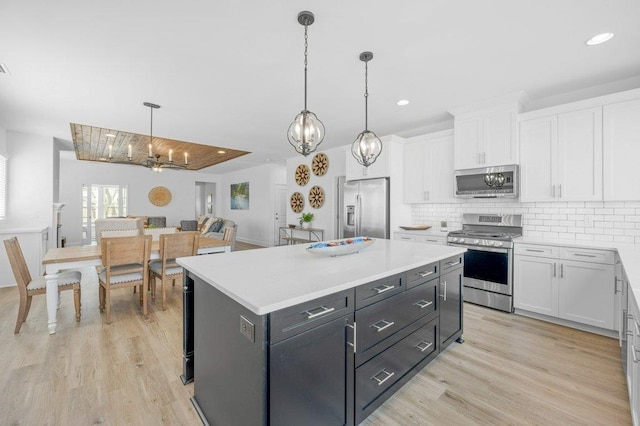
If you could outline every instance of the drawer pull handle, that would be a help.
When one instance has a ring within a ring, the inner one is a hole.
[[[430,271],[428,272],[419,272],[418,274],[422,277],[424,278],[425,277],[430,275],[434,273],[434,271]]]
[[[440,240],[430,239],[426,239],[426,241],[431,242],[433,242],[438,243],[439,241]]]
[[[372,290],[377,292],[377,294],[381,294],[390,290],[394,289],[396,287],[393,285],[383,285],[381,286],[372,288]]]
[[[546,251],[537,249],[531,249],[527,248],[526,250],[525,248],[525,251],[532,252],[540,253],[544,253]]]
[[[377,323],[372,325],[372,327],[376,328],[377,333],[378,332],[381,332],[386,329],[394,325],[395,324],[394,322],[390,322],[385,320],[382,320]]]
[[[334,308],[329,308],[325,306],[320,307],[308,310],[303,312],[303,314],[307,314],[307,318],[308,320],[316,318],[332,312],[336,309]],[[314,313],[312,313],[312,311],[317,309],[321,309],[321,311]]]
[[[385,370],[387,369],[382,369],[381,371],[371,378],[371,380],[373,380],[377,381],[378,386],[380,386],[388,380],[395,375],[395,372],[389,372]],[[385,374],[385,377],[381,379],[376,376],[382,375],[380,374]]]
[[[405,240],[409,240],[413,239],[410,237],[406,237],[402,236],[400,238]]]
[[[449,262],[444,263],[449,267],[457,265],[461,263],[460,261],[455,262],[453,261]]]
[[[432,301],[428,301],[422,300],[415,303],[414,306],[418,306],[421,309],[423,309],[431,305],[432,305],[433,302]]]
[[[598,257],[595,255],[586,254],[578,253],[574,253],[574,256],[585,257],[593,258]]]
[[[417,349],[421,352],[423,352],[425,351],[433,345],[433,344],[434,343],[430,342],[423,341],[414,347]],[[422,346],[423,345],[425,346]]]

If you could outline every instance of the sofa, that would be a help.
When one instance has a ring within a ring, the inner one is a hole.
[[[223,236],[225,228],[234,228],[235,232],[233,233],[232,244],[232,250],[235,245],[237,230],[237,224],[233,220],[207,215],[203,215],[198,218],[199,229],[202,235],[201,236],[219,239],[223,239]]]

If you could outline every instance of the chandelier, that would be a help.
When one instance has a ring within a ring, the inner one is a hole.
[[[352,145],[351,153],[360,165],[367,167],[374,163],[380,154],[382,149],[382,143],[375,133],[369,130],[368,129],[368,63],[373,57],[373,52],[362,52],[359,57],[365,64],[365,91],[364,95],[365,103],[365,130],[359,133]]]
[[[150,108],[150,131],[148,147],[148,156],[139,164],[148,168],[157,173],[161,173],[164,168],[175,169],[188,170],[188,153],[184,151],[184,164],[180,164],[173,161],[173,149],[169,149],[168,156],[168,161],[161,161],[161,155],[153,153],[153,110],[161,108],[159,105],[148,102],[144,102],[143,105]],[[127,161],[118,161],[113,159],[113,145],[109,145],[109,162],[125,164],[132,164],[133,155],[132,150],[132,145],[129,143],[128,148]]]
[[[304,40],[305,40],[304,57],[304,108],[294,119],[288,129],[287,135],[289,143],[293,146],[296,152],[306,156],[315,151],[324,138],[325,132],[324,125],[313,112],[307,110],[307,70],[308,26],[314,23],[314,14],[308,11],[303,11],[298,14],[298,22],[305,27]]]

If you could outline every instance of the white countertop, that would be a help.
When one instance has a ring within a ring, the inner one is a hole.
[[[405,234],[424,236],[430,236],[446,238],[448,233],[453,229],[448,229],[443,231],[439,228],[432,228],[425,230],[406,230],[399,228],[393,232]]]
[[[467,249],[457,247],[392,240],[376,239],[375,243],[358,253],[337,257],[327,257],[311,254],[306,251],[307,244],[276,247],[178,259],[179,264],[231,298],[258,315],[262,315],[363,284],[462,253]]]

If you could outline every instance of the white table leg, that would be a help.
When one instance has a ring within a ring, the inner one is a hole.
[[[45,275],[46,285],[47,313],[48,317],[48,330],[49,334],[56,334],[57,318],[57,311],[59,304],[58,281],[58,277],[57,273],[48,273]]]

